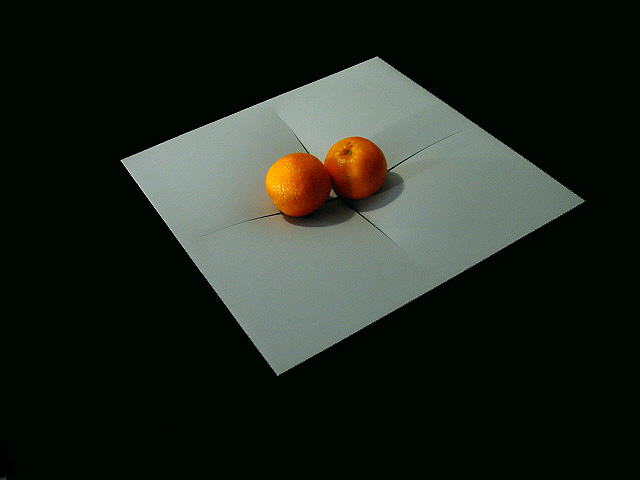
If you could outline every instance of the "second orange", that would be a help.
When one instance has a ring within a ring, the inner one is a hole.
[[[324,163],[331,177],[333,189],[337,195],[352,199],[358,199],[367,197],[378,191],[384,182],[387,171],[387,162],[381,149],[373,142],[363,137],[354,136],[345,138],[335,143],[328,151]]]

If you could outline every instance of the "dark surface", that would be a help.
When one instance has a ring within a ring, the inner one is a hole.
[[[252,463],[275,469],[278,459],[296,457],[324,466],[366,444],[370,455],[412,432],[446,446],[458,432],[478,428],[507,440],[528,432],[545,435],[551,444],[558,436],[587,434],[580,418],[600,361],[599,318],[588,315],[600,300],[593,292],[593,270],[602,263],[593,240],[594,226],[603,219],[589,176],[590,154],[581,85],[599,58],[585,41],[578,49],[561,22],[544,22],[544,43],[538,27],[525,27],[519,19],[479,21],[471,14],[469,27],[432,19],[420,21],[400,13],[385,18],[385,28],[366,38],[355,35],[358,22],[350,21],[351,31],[335,30],[335,19],[309,25],[304,17],[253,30],[248,42],[213,28],[189,28],[184,36],[159,25],[148,33],[133,33],[140,25],[155,26],[150,18],[125,28],[101,30],[86,53],[75,52],[73,84],[58,100],[80,100],[72,126],[64,138],[76,178],[71,189],[56,185],[55,199],[62,203],[46,212],[71,228],[46,229],[33,219],[37,251],[47,253],[46,282],[30,268],[18,282],[43,293],[31,297],[3,341],[8,374],[0,394],[8,399],[0,445],[16,480],[36,469],[64,479],[66,470],[118,473],[112,478],[214,477],[225,464],[243,472]],[[319,355],[276,377],[121,164],[121,158],[375,56],[382,58],[586,200],[584,204]],[[315,443],[326,432],[333,439],[320,450]],[[407,456],[414,457],[420,447],[407,444]]]

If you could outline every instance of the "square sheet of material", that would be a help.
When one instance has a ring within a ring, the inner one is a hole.
[[[276,374],[280,374],[388,314],[576,206],[584,200],[379,58],[372,59],[194,130],[122,160],[131,175]],[[381,190],[369,198],[348,202],[333,195],[326,204],[307,218],[289,218],[279,212],[265,193],[264,177],[271,164],[288,153],[308,151],[322,160],[333,143],[347,136],[365,136],[380,146],[388,160],[389,173]]]

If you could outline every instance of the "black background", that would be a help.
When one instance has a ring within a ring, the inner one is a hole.
[[[400,443],[412,459],[434,442],[448,456],[461,448],[462,437],[481,443],[489,435],[497,437],[495,447],[519,456],[512,440],[540,434],[559,449],[563,438],[590,434],[581,419],[599,369],[604,341],[597,318],[590,315],[600,298],[593,291],[592,270],[602,262],[593,241],[600,208],[590,178],[590,106],[584,102],[585,80],[607,60],[571,15],[532,16],[530,11],[499,18],[486,9],[465,14],[463,23],[401,10],[374,15],[338,9],[313,21],[301,10],[293,17],[261,17],[263,12],[251,11],[252,24],[242,12],[221,12],[195,23],[193,16],[116,18],[93,33],[91,24],[63,38],[60,45],[45,48],[44,63],[35,69],[53,83],[40,95],[39,111],[56,119],[57,156],[47,166],[58,174],[45,194],[49,203],[28,221],[37,260],[16,277],[17,289],[32,292],[7,334],[6,360],[7,450],[14,478],[25,478],[34,467],[58,476],[76,468],[148,478],[157,475],[217,476],[227,463],[239,473],[253,464],[277,471],[293,457],[303,458],[320,470],[361,447],[383,456],[388,443]],[[359,63],[377,55],[585,199],[583,204],[409,304],[282,375],[276,376],[211,288],[122,165],[121,159],[205,124]],[[421,442],[404,444],[410,433],[422,436]],[[44,227],[52,219],[57,229]],[[317,442],[326,433],[331,441]]]

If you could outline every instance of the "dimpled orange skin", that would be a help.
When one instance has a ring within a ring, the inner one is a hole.
[[[378,191],[384,182],[387,171],[387,163],[384,154],[376,144],[366,138],[354,136],[345,138],[335,143],[328,151],[324,163],[331,176],[333,188],[337,195],[353,199],[358,199],[367,197]]]
[[[265,178],[265,184],[267,193],[279,210],[284,214],[295,217],[299,217],[308,215],[316,210],[326,202],[331,190],[331,178],[323,163],[316,157],[307,153],[293,153],[284,156],[275,162],[268,171]]]

